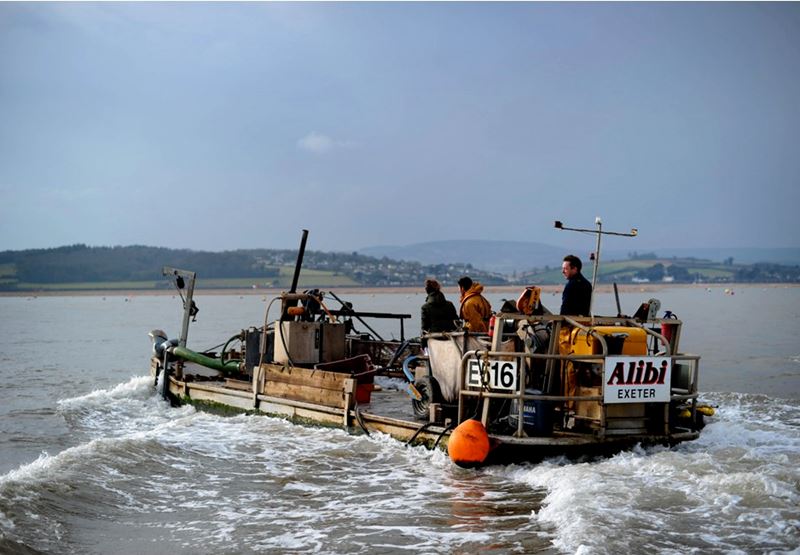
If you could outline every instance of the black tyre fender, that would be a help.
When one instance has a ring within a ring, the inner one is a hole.
[[[431,403],[436,403],[441,402],[442,398],[440,387],[436,379],[428,376],[424,376],[414,381],[414,386],[423,398],[421,400],[411,399],[415,417],[419,419],[427,420],[429,417],[429,407]]]

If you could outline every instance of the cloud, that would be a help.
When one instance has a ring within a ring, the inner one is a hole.
[[[317,154],[323,154],[337,148],[353,148],[356,143],[349,141],[337,140],[316,131],[312,131],[298,141],[297,145],[300,149]]]

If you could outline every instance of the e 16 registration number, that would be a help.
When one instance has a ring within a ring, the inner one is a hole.
[[[517,387],[518,367],[516,359],[508,361],[489,360],[486,369],[489,378],[488,385],[491,389],[508,390],[515,391]],[[485,364],[483,360],[475,359],[469,359],[467,369],[467,385],[471,387],[483,387],[482,370]]]

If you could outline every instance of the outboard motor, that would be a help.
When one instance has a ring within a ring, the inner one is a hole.
[[[169,340],[165,332],[159,329],[155,329],[147,334],[153,342],[153,352],[163,364],[163,366],[156,376],[154,386],[158,387],[159,394],[166,400],[170,400],[168,384],[168,378],[171,367],[169,363],[170,357],[170,348],[179,345],[179,339]]]
[[[178,345],[179,341],[178,339],[169,340],[166,333],[162,330],[156,329],[148,333],[148,335],[151,339],[153,343],[153,352],[159,359],[163,359],[165,351],[170,347]]]

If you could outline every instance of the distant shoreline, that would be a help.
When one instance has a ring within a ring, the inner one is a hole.
[[[116,290],[88,289],[77,291],[62,290],[58,291],[0,291],[0,297],[75,297],[92,296],[113,297],[152,296],[171,296],[176,294],[176,290],[150,290],[124,289]],[[621,293],[630,292],[652,292],[675,288],[722,289],[765,288],[787,288],[800,287],[799,283],[707,283],[703,284],[644,283],[640,284],[619,284],[618,289]],[[383,287],[362,287],[344,286],[342,287],[321,287],[322,291],[331,291],[344,294],[403,294],[424,293],[424,288],[409,286]],[[223,289],[209,288],[197,288],[194,296],[219,295],[241,296],[248,295],[276,296],[285,290],[272,288],[227,288]],[[485,293],[507,293],[521,292],[524,286],[520,285],[504,285],[502,286],[485,286]],[[563,291],[563,285],[540,285],[543,293],[557,293]],[[600,293],[613,293],[613,286],[608,284],[600,284],[596,290]],[[444,292],[452,295],[457,293],[457,287],[444,287]]]

